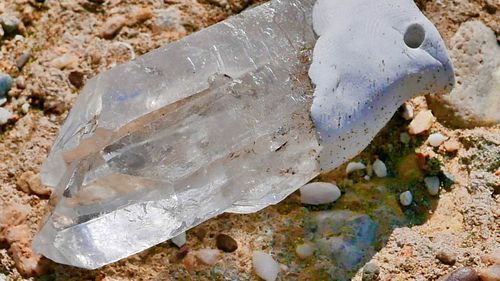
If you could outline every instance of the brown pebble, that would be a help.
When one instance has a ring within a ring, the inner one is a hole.
[[[233,252],[237,250],[238,246],[237,242],[230,236],[225,234],[218,234],[216,238],[216,244],[217,248],[225,252]]]
[[[77,71],[73,71],[69,73],[68,78],[71,84],[77,88],[78,89],[80,89],[84,84],[84,74],[81,72]]]
[[[126,18],[124,16],[120,15],[115,15],[106,21],[101,31],[100,36],[103,38],[107,39],[111,39],[115,37],[120,31],[124,26],[126,22]]]
[[[19,189],[27,193],[32,193],[36,194],[40,196],[50,196],[51,192],[51,189],[43,185],[42,184],[40,180],[39,175],[31,171],[26,171],[21,174],[17,181],[17,185]]]
[[[496,264],[496,265],[491,266],[484,269],[479,270],[479,276],[482,281],[500,281],[500,264]]]
[[[132,26],[136,24],[139,24],[146,21],[150,19],[154,16],[153,11],[149,8],[142,8],[140,9],[131,15],[131,19],[130,20],[127,24],[128,26]]]
[[[455,140],[449,140],[445,142],[444,145],[443,145],[446,151],[452,153],[458,151],[460,147],[460,142],[459,142]]]
[[[436,254],[436,258],[444,264],[448,265],[452,265],[455,264],[456,260],[456,254],[452,252],[443,250],[441,250]]]
[[[462,267],[452,272],[445,280],[446,281],[480,281],[479,277],[477,273],[473,268],[469,267]]]

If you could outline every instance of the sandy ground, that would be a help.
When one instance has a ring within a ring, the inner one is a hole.
[[[33,280],[32,275],[41,275],[40,280],[258,280],[251,267],[251,251],[258,250],[269,252],[284,266],[279,278],[283,280],[336,280],[327,272],[331,266],[330,259],[319,256],[301,261],[295,254],[295,246],[307,237],[307,218],[317,210],[300,205],[299,194],[293,194],[283,202],[252,215],[224,214],[188,231],[187,255],[183,258],[178,248],[167,242],[129,258],[95,271],[87,271],[52,263],[31,253],[29,245],[48,204],[46,191],[36,180],[40,167],[79,89],[86,80],[105,70],[223,19],[252,5],[253,1],[231,0],[106,0],[48,0],[43,3],[33,0],[3,0],[0,4],[0,13],[14,13],[23,23],[19,30],[23,37],[8,37],[1,42],[0,71],[10,74],[16,79],[5,107],[17,114],[0,129],[0,211],[4,213],[3,224],[17,224],[21,238],[0,239],[0,280]],[[435,197],[423,196],[429,208],[403,211],[393,197],[388,199],[403,217],[411,218],[401,224],[385,226],[373,251],[360,266],[345,274],[344,279],[361,280],[363,263],[370,261],[380,266],[380,280],[438,280],[457,268],[470,266],[479,270],[489,265],[487,256],[500,248],[500,199],[499,195],[500,127],[463,130],[444,127],[438,119],[429,131],[441,133],[458,143],[458,150],[451,152],[442,147],[433,149],[425,141],[427,134],[412,137],[411,151],[395,155],[394,164],[389,165],[392,186],[385,181],[394,195],[407,183],[403,170],[414,170],[422,177],[428,170],[419,166],[415,157],[424,156],[442,161],[440,169],[453,176],[455,183]],[[499,35],[500,29],[499,2],[484,0],[439,1],[418,1],[420,5],[448,42],[462,22],[479,18]],[[349,208],[363,212],[373,193],[363,191],[362,179],[345,177],[342,167],[320,179],[339,182],[345,198],[327,209]],[[371,161],[376,155],[390,155],[391,147],[400,145],[399,134],[406,131],[409,123],[398,114],[358,159]],[[236,252],[222,255],[220,261],[214,266],[203,265],[193,257],[193,251],[202,248],[215,248],[215,234],[226,233],[239,242]],[[15,66],[21,56],[29,51],[32,56],[21,71]],[[454,258],[455,262],[446,264],[435,257],[441,251]],[[425,98],[411,101],[417,112],[426,108]],[[21,109],[24,103],[31,105],[27,113]],[[10,221],[6,222],[5,213],[14,207],[14,211],[7,216]]]

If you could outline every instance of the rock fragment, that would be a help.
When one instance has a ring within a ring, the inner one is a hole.
[[[479,273],[478,273],[481,280],[482,281],[500,281],[500,264],[496,264],[483,269],[479,270]]]
[[[254,251],[252,255],[252,261],[254,270],[257,275],[261,278],[266,281],[272,281],[276,280],[278,275],[280,271],[280,267],[278,263],[272,258],[272,256],[266,253],[258,251]]]
[[[386,177],[387,175],[387,168],[385,164],[385,163],[378,159],[373,163],[373,170],[377,177]]]
[[[51,189],[42,185],[41,181],[40,180],[39,175],[31,171],[27,171],[23,173],[22,173],[18,179],[17,182],[17,187],[26,193],[34,193],[40,196],[49,196],[51,193]]]
[[[181,247],[187,242],[186,234],[187,233],[183,232],[178,235],[172,238],[171,241],[173,243],[180,248]]]
[[[360,162],[349,162],[346,168],[346,174],[349,174],[355,171],[360,170],[366,169],[366,165]]]
[[[453,62],[456,78],[456,84],[454,88],[449,94],[439,95],[432,95],[428,96],[429,105],[440,121],[451,126],[469,128],[477,126],[486,126],[500,123],[500,100],[498,96],[500,92],[500,49],[494,32],[480,21],[474,20],[462,24],[451,40],[451,48],[450,55]]]
[[[476,270],[470,267],[463,267],[456,270],[449,274],[447,278],[443,281],[478,281],[480,280]]]
[[[438,177],[434,176],[430,176],[432,177],[426,177],[424,178],[424,182],[430,195],[435,195],[439,194],[440,185],[440,181]]]
[[[435,118],[430,110],[423,110],[418,113],[412,121],[409,126],[409,133],[413,135],[417,135],[429,130],[434,122]]]
[[[0,107],[0,125],[3,125],[7,123],[13,116],[13,114],[8,110],[4,108]]]
[[[437,252],[436,257],[436,258],[444,264],[449,265],[454,265],[456,261],[456,255],[455,253],[448,250],[441,250]]]
[[[220,256],[220,251],[216,249],[201,249],[197,251],[196,251],[195,255],[201,262],[207,265],[214,265],[219,260]]]
[[[72,85],[76,87],[78,89],[82,88],[84,85],[84,74],[81,72],[77,71],[73,71],[69,73],[68,78],[68,79]]]
[[[428,140],[429,144],[434,147],[438,147],[448,138],[439,133],[434,133],[430,135],[429,134]]]
[[[0,73],[0,98],[4,98],[7,97],[7,94],[11,88],[13,83],[13,80],[11,76],[5,73]]]
[[[362,281],[373,281],[378,280],[379,275],[380,273],[380,269],[376,263],[370,262],[371,263],[367,263],[363,268],[363,270]]]
[[[230,236],[225,234],[220,234],[216,236],[216,244],[217,248],[225,252],[233,252],[237,250],[238,246],[237,242]]]
[[[306,259],[312,256],[314,253],[315,248],[314,245],[308,242],[302,244],[300,244],[296,246],[296,253],[298,257],[302,259]]]
[[[65,54],[60,56],[53,59],[49,64],[52,67],[59,69],[72,69],[77,67],[78,63],[78,57],[72,54],[68,53]]]
[[[301,203],[305,204],[314,205],[326,204],[334,202],[341,196],[341,192],[339,188],[335,184],[323,182],[314,182],[305,185],[300,188],[301,199]]]
[[[402,193],[401,193],[399,197],[401,205],[406,206],[412,205],[411,204],[413,199],[412,194],[410,191],[406,191]]]
[[[100,35],[102,38],[107,39],[111,39],[115,37],[125,25],[127,21],[127,20],[124,16],[120,15],[114,15],[105,22],[101,30]]]
[[[444,143],[444,149],[448,152],[453,153],[459,150],[460,148],[460,142],[459,142],[456,140],[449,140],[445,142]]]

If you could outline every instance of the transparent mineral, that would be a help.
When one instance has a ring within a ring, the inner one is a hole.
[[[80,94],[64,125],[42,170],[42,182],[55,188],[51,202],[52,212],[34,241],[34,249],[56,262],[92,269],[121,259],[167,240],[223,212],[251,213],[280,201],[319,174],[322,168],[334,168],[363,149],[388,120],[403,101],[426,90],[438,90],[449,86],[447,79],[451,71],[447,56],[439,57],[445,49],[437,32],[421,14],[411,0],[373,0],[334,1],[338,6],[331,6],[329,0],[301,0],[274,0],[105,72],[90,80]],[[432,49],[413,53],[405,43],[405,29],[415,21],[432,30],[421,46]],[[382,22],[382,31],[391,29],[386,39],[366,40],[365,35],[373,33],[371,18],[349,16],[355,9],[354,4],[362,15],[375,14]],[[384,40],[395,46],[396,54],[380,47]],[[329,47],[337,56],[338,67],[330,62]],[[345,25],[336,23],[333,18],[344,19]],[[308,75],[319,87],[314,88]]]

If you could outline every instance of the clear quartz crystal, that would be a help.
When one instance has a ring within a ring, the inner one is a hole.
[[[319,173],[318,156],[320,150],[310,114],[313,90],[307,74],[312,50],[316,40],[312,27],[312,8],[314,0],[276,0],[245,12],[99,75],[86,85],[62,128],[59,136],[42,170],[42,182],[56,188],[50,203],[55,207],[34,242],[34,249],[56,262],[92,269],[121,259],[164,241],[208,219],[224,212],[253,212],[280,201]]]

